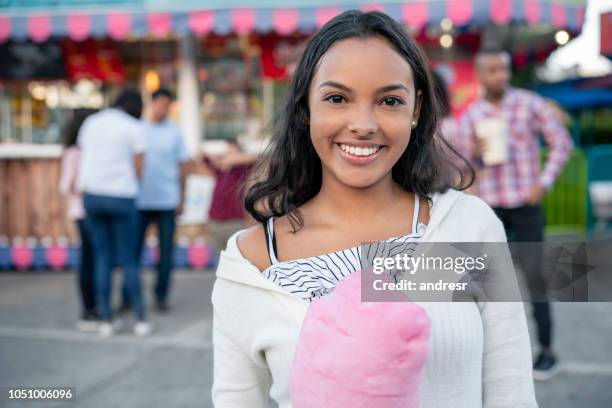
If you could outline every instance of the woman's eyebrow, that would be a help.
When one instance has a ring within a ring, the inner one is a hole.
[[[325,86],[329,86],[341,89],[348,93],[352,93],[352,90],[348,87],[340,83],[333,81],[326,81],[319,85],[319,89]]]
[[[381,87],[377,89],[376,93],[383,93],[398,90],[403,90],[407,93],[411,93],[410,92],[409,88],[403,84],[399,83],[395,84],[392,84]],[[353,93],[352,89],[338,82],[332,81],[327,81],[322,83],[319,87],[320,88],[327,86],[329,86],[341,89],[348,93]]]
[[[410,91],[407,86],[403,84],[397,83],[399,84],[393,84],[387,85],[382,87],[377,90],[377,93],[383,93],[398,90],[404,90],[407,94],[408,92],[409,95]]]

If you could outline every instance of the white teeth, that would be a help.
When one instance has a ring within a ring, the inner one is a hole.
[[[340,144],[340,146],[343,151],[356,156],[369,156],[377,152],[380,148],[381,147],[367,147],[369,148],[361,147],[357,147],[351,146],[344,144]]]

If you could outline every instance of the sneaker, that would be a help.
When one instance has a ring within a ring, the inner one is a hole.
[[[541,352],[538,356],[533,366],[533,374],[534,380],[539,381],[544,381],[548,380],[558,373],[559,369],[556,356],[551,352]]]
[[[116,319],[112,321],[103,321],[99,323],[98,328],[98,333],[103,337],[112,337],[122,329],[123,325],[121,321]]]
[[[84,318],[77,321],[76,326],[77,330],[83,332],[90,333],[94,333],[98,331],[98,327],[100,322],[97,320],[93,320]]]
[[[132,311],[132,305],[124,302],[118,307],[116,311],[116,314],[122,315],[127,314]]]
[[[166,300],[157,300],[156,303],[156,310],[159,312],[164,313],[169,311],[169,306]]]
[[[98,330],[98,326],[100,322],[99,318],[93,313],[86,313],[81,319],[77,321],[76,325],[77,331],[88,332],[95,332]]]
[[[153,325],[150,323],[146,321],[139,321],[135,323],[134,328],[133,330],[135,335],[139,337],[145,337],[150,335],[153,331]]]

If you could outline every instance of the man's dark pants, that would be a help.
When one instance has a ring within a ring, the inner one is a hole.
[[[170,210],[139,210],[139,219],[138,242],[139,254],[141,254],[145,243],[145,236],[147,227],[154,222],[157,226],[158,232],[160,256],[157,266],[157,279],[155,289],[155,297],[158,302],[166,302],[168,299],[168,294],[170,289],[175,227],[175,218],[176,214],[174,209]],[[131,303],[124,289],[123,305],[128,305]]]
[[[541,247],[534,245],[523,245],[513,255],[522,270],[531,293],[532,299],[537,300],[533,302],[533,315],[537,325],[538,333],[538,340],[541,346],[547,348],[551,346],[551,337],[552,327],[550,305],[546,300],[546,283],[543,275]],[[526,205],[512,209],[500,208],[494,208],[495,213],[503,223],[509,242],[542,242],[544,238],[544,231],[545,221],[543,211],[539,205]]]

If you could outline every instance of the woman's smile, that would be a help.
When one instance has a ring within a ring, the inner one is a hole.
[[[349,142],[345,143],[335,143],[335,147],[341,157],[349,163],[353,165],[361,165],[359,166],[367,165],[375,161],[381,154],[385,146],[369,143],[354,143]]]

